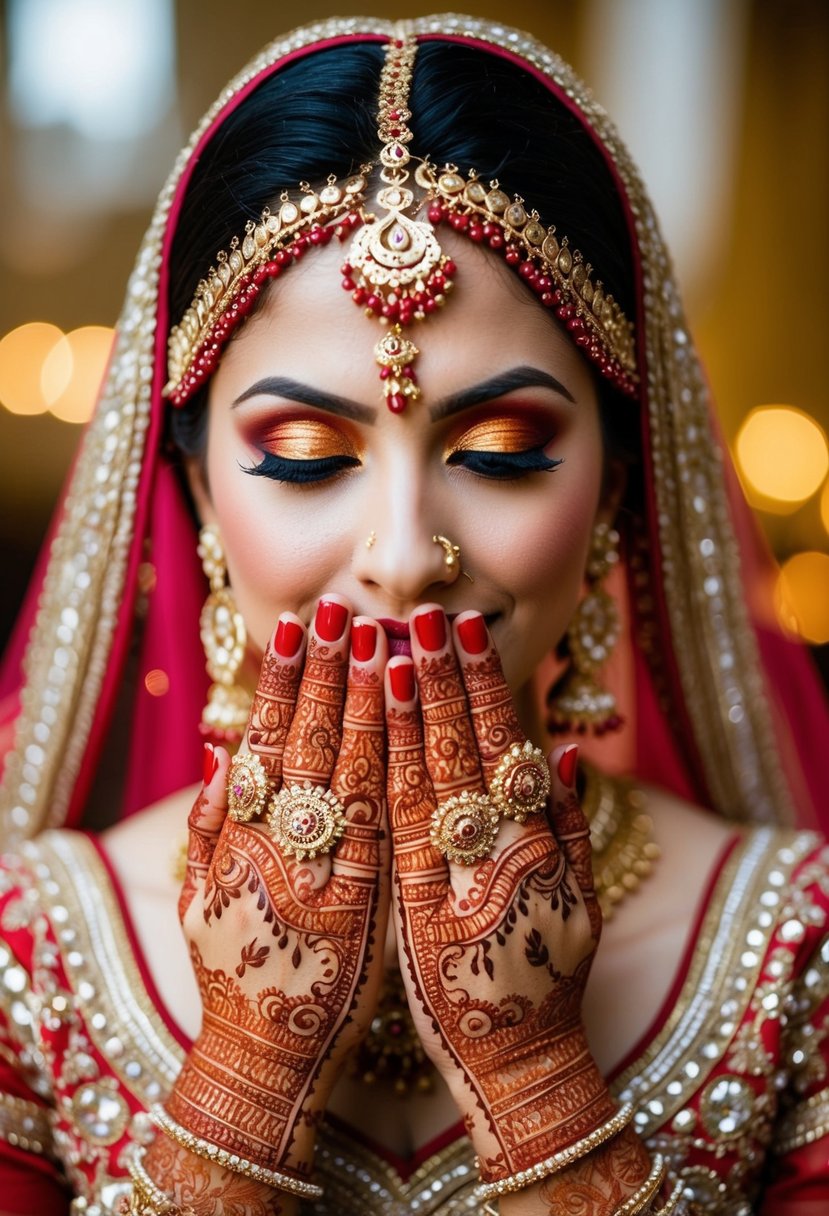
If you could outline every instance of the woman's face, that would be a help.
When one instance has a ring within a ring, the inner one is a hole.
[[[210,386],[206,486],[196,468],[190,470],[202,519],[219,525],[232,586],[254,647],[262,651],[281,611],[289,609],[309,622],[318,597],[333,590],[348,598],[355,612],[402,623],[417,604],[438,601],[451,615],[473,607],[486,615],[512,688],[518,689],[564,632],[579,598],[590,537],[600,506],[603,458],[597,399],[590,372],[573,346],[505,265],[489,253],[442,229],[440,241],[458,263],[456,286],[444,309],[407,331],[421,352],[415,365],[422,396],[398,416],[386,409],[372,349],[383,331],[341,289],[339,268],[346,252],[335,241],[291,267],[227,349]],[[436,533],[460,546],[462,566],[474,582],[448,569]]]

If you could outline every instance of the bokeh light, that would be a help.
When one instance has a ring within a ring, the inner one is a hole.
[[[41,386],[50,412],[63,421],[74,423],[85,423],[92,414],[114,339],[114,330],[101,326],[88,326],[74,330],[61,339],[48,353],[42,365]]]
[[[798,635],[806,641],[816,644],[829,643],[829,554],[817,551],[808,551],[794,555],[785,562],[779,573],[775,590],[775,604],[779,621],[784,628]]]
[[[148,693],[155,697],[159,697],[164,696],[168,692],[170,683],[168,675],[163,669],[152,669],[146,675],[144,681],[145,687]]]
[[[818,490],[829,469],[829,446],[823,429],[809,414],[790,406],[762,406],[751,411],[743,423],[737,436],[735,450],[738,467],[749,495],[756,506],[776,513],[790,513]]]
[[[826,532],[829,533],[829,478],[824,485],[821,497],[820,506],[821,519]]]
[[[44,362],[64,336],[61,330],[55,325],[43,322],[32,322],[20,326],[6,334],[0,342],[0,401],[11,413],[21,415],[35,415],[44,413],[50,405],[42,392],[41,375]]]

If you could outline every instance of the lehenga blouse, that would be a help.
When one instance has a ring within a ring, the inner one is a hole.
[[[652,1151],[663,1152],[696,1212],[708,1216],[746,1216],[758,1210],[772,1214],[785,1195],[824,1197],[829,1193],[829,847],[814,833],[755,828],[731,838],[712,874],[670,993],[647,1033],[609,1079],[616,1097],[635,1102],[637,1128]],[[51,831],[3,859],[0,871],[0,1198],[41,1216],[70,1212],[104,1216],[128,1187],[124,1164],[127,1146],[153,1136],[147,1109],[167,1094],[186,1054],[189,1042],[162,1005],[142,956],[117,879],[98,840],[82,832]],[[452,1216],[476,1210],[474,1157],[461,1125],[405,1163],[335,1120],[328,1119],[319,1136],[315,1175],[326,1190],[323,1199],[301,1209],[308,1216]]]

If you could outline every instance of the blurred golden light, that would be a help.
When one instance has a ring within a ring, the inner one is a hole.
[[[821,519],[825,529],[829,534],[829,478],[824,485],[821,497],[820,506]]]
[[[42,322],[32,322],[20,326],[6,334],[0,342],[0,402],[12,413],[20,415],[36,415],[45,412],[49,404],[43,393],[41,383],[41,372],[44,362],[55,347],[64,337],[63,333],[57,326]]]
[[[51,351],[44,362],[41,379],[50,412],[61,420],[72,423],[85,423],[92,414],[110,354],[114,337],[114,329],[100,326],[87,326],[72,331]]]
[[[775,602],[778,618],[782,626],[810,643],[821,644],[829,641],[829,554],[817,551],[808,551],[795,555],[786,561],[779,573],[775,590]]]
[[[150,695],[157,697],[163,696],[168,692],[170,682],[167,673],[162,669],[153,669],[146,674],[144,681],[145,687]]]
[[[735,447],[737,463],[754,505],[773,512],[786,513],[794,510],[818,489],[829,470],[829,448],[825,434],[819,424],[807,413],[790,406],[763,406],[750,411],[737,436]]]

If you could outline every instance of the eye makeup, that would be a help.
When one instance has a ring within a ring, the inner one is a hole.
[[[447,452],[447,458],[457,453],[470,451],[498,453],[516,453],[543,446],[550,441],[552,428],[548,419],[545,423],[537,417],[515,414],[499,415],[481,419],[467,426],[450,442]]]
[[[270,419],[263,425],[254,424],[245,428],[247,441],[262,452],[288,460],[319,460],[334,457],[348,457],[359,460],[359,454],[350,437],[342,430],[315,419],[305,418]]]

